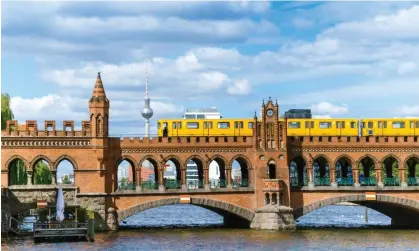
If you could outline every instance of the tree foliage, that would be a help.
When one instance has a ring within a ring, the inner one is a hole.
[[[5,129],[7,124],[7,120],[13,120],[14,116],[10,106],[10,97],[7,93],[5,94],[2,93],[1,96],[1,130],[3,130]]]
[[[9,185],[23,185],[27,184],[27,174],[23,160],[17,159],[10,164],[9,169],[10,170],[9,175]]]
[[[40,161],[36,164],[35,169],[34,180],[34,184],[51,184],[52,182],[52,174],[47,164],[43,161]]]
[[[62,177],[61,183],[64,184],[72,184],[72,182],[69,177],[70,176],[66,175]]]

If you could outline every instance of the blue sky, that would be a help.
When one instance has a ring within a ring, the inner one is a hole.
[[[149,90],[154,111],[152,133],[156,131],[156,120],[165,117],[180,117],[186,108],[217,106],[224,117],[252,117],[255,110],[260,111],[261,102],[270,96],[279,101],[281,113],[292,108],[311,108],[315,117],[396,117],[419,116],[419,3],[410,2],[154,2],[2,2],[2,91],[12,95],[12,107],[18,121],[37,119],[42,130],[44,120],[55,119],[60,129],[62,120],[73,119],[78,127],[88,118],[88,99],[92,93],[97,72],[101,72],[107,95],[111,102],[110,134],[144,134],[144,125],[141,115],[145,86],[145,60],[149,58]]]

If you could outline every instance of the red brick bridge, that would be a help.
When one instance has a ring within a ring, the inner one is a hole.
[[[419,144],[416,137],[377,137],[372,140],[367,137],[287,137],[286,124],[278,121],[279,107],[270,100],[262,105],[262,118],[256,118],[253,137],[189,137],[121,138],[109,137],[109,112],[110,102],[106,97],[102,82],[98,76],[92,97],[89,101],[90,120],[82,122],[82,130],[74,130],[74,121],[64,121],[61,129],[57,130],[55,121],[44,121],[45,130],[38,130],[36,121],[26,121],[26,125],[18,125],[17,121],[8,121],[6,130],[2,131],[2,156],[1,160],[2,206],[13,214],[35,207],[37,199],[45,199],[54,203],[57,189],[56,172],[59,165],[64,159],[72,163],[74,170],[74,184],[62,185],[67,203],[79,205],[95,212],[97,227],[101,229],[117,229],[119,221],[141,211],[168,204],[189,203],[210,209],[224,216],[225,223],[237,226],[248,226],[261,229],[295,229],[294,219],[321,207],[342,202],[353,202],[371,208],[391,217],[393,225],[408,226],[419,226],[419,186],[418,182]],[[130,163],[134,175],[131,187],[122,190],[118,188],[117,167],[124,159]],[[54,177],[49,184],[34,184],[34,176],[38,161],[45,161]],[[15,185],[10,170],[11,164],[18,160],[23,161],[27,176],[26,184]],[[193,161],[198,167],[199,184],[194,188],[188,187],[186,175],[187,163]],[[165,165],[169,160],[176,166],[176,182],[169,184],[163,179]],[[142,180],[141,174],[145,161],[151,163],[155,178],[153,182]],[[210,163],[216,161],[220,171],[220,179],[215,181],[209,178]],[[239,163],[242,178],[238,181],[232,178],[233,163]],[[274,115],[269,117],[265,115],[267,109],[274,109]]]

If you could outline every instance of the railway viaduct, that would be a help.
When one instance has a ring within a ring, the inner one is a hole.
[[[38,130],[36,121],[27,120],[25,125],[18,125],[18,121],[8,121],[6,130],[2,130],[1,171],[2,193],[2,207],[13,214],[35,207],[37,199],[47,199],[50,203],[55,201],[57,186],[55,176],[60,161],[67,160],[74,166],[75,184],[62,185],[67,204],[79,205],[95,212],[97,230],[116,230],[121,220],[143,210],[168,204],[189,203],[204,207],[223,215],[226,225],[243,226],[260,229],[295,229],[294,220],[303,215],[324,206],[346,201],[370,207],[391,217],[393,225],[419,227],[419,186],[418,181],[419,145],[417,137],[287,137],[286,132],[287,123],[278,122],[279,106],[270,99],[262,104],[262,118],[254,117],[254,132],[252,137],[179,137],[123,138],[109,136],[109,114],[110,102],[106,96],[99,74],[89,103],[90,119],[82,122],[82,130],[74,130],[74,121],[64,121],[62,130],[57,130],[55,121],[45,120],[45,130]],[[117,168],[123,159],[130,163],[134,174],[134,185],[127,189],[118,189]],[[35,165],[40,161],[47,163],[53,175],[52,183],[42,185],[34,184]],[[26,184],[13,186],[10,165],[17,160],[23,161],[28,178]],[[186,166],[189,161],[197,163],[200,182],[196,189],[187,187]],[[176,165],[178,185],[168,186],[163,178],[165,163],[170,160]],[[141,180],[142,167],[145,160],[153,165],[155,182]],[[209,176],[209,166],[212,161],[216,161],[220,169],[220,179],[215,187]],[[232,179],[232,165],[237,161],[240,165],[242,177],[240,183]]]

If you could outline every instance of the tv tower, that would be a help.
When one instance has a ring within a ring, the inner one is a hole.
[[[141,113],[143,117],[145,120],[145,137],[149,138],[150,136],[150,119],[153,115],[153,111],[150,106],[150,99],[148,95],[148,71],[147,64],[148,66],[148,61],[147,59],[145,64],[146,82],[146,90],[145,94],[144,107]]]

